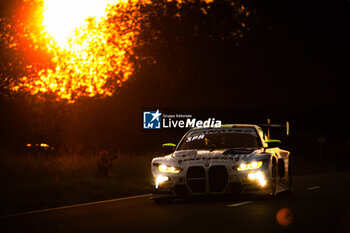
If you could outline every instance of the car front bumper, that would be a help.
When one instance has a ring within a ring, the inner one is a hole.
[[[271,187],[268,170],[266,169],[260,169],[256,171],[247,171],[241,172],[233,171],[225,175],[218,170],[218,174],[216,175],[209,172],[205,171],[202,176],[190,171],[182,174],[154,174],[154,186],[153,196],[154,198],[169,197],[178,197],[212,195],[233,195],[241,193],[268,193],[271,191]],[[159,176],[163,176],[167,177],[161,182],[159,182]]]

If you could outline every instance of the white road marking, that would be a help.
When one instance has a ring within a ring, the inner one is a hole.
[[[321,186],[311,186],[313,187],[309,187],[305,190],[309,191],[316,190],[321,188]]]
[[[133,199],[141,198],[145,197],[149,197],[153,194],[145,194],[143,195],[132,196],[128,197],[120,198],[106,200],[93,202],[84,203],[80,204],[65,206],[58,207],[45,209],[31,211],[18,213],[0,216],[0,218],[10,217],[15,216],[25,215],[38,213],[51,211],[65,209],[79,207],[93,205],[106,203],[111,202],[128,200]]]
[[[229,207],[236,207],[246,205],[254,202],[252,201],[244,201],[246,202],[242,202],[226,205]]]

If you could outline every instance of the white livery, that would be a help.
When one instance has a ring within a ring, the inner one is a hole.
[[[166,156],[154,158],[151,164],[152,174],[154,178],[154,185],[153,200],[158,203],[171,200],[175,198],[183,198],[188,196],[219,195],[234,195],[240,193],[254,192],[255,193],[268,193],[274,195],[278,192],[285,191],[291,191],[292,185],[291,179],[290,158],[290,152],[277,147],[275,144],[281,142],[278,140],[271,140],[263,131],[259,125],[237,124],[231,125],[224,125],[218,128],[195,128],[188,131],[177,145],[169,143],[162,145],[176,147],[172,153]]]

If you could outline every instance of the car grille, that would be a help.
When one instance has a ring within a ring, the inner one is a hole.
[[[228,181],[228,174],[225,166],[213,166],[209,168],[208,173],[208,181],[210,192],[223,192],[227,185]],[[189,187],[192,191],[194,193],[202,193],[206,192],[206,172],[204,168],[200,166],[194,166],[188,168],[186,176],[187,183]]]
[[[225,166],[213,166],[209,168],[209,187],[211,192],[220,192],[224,191],[228,181],[228,174]]]
[[[187,183],[194,194],[195,193],[203,193],[206,191],[205,172],[204,168],[199,166],[195,166],[193,167],[189,167],[187,171],[186,177]]]

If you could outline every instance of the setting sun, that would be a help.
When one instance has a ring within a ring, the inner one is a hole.
[[[35,46],[43,48],[51,58],[46,64],[38,63],[26,67],[28,71],[26,75],[19,78],[18,83],[14,84],[12,90],[16,91],[21,90],[28,91],[33,95],[54,94],[57,100],[65,99],[72,103],[78,98],[84,96],[92,97],[97,96],[103,97],[110,96],[129,79],[134,70],[134,64],[130,61],[140,28],[139,24],[140,16],[138,1],[126,0],[45,0],[38,7],[38,14],[33,14],[31,22],[35,22],[34,26],[40,33],[29,33]]]
[[[24,72],[9,85],[11,91],[28,93],[44,98],[48,95],[52,96],[57,100],[65,100],[73,104],[79,97],[92,97],[103,98],[114,94],[134,75],[137,61],[146,58],[135,54],[137,46],[145,46],[144,39],[158,38],[159,30],[153,32],[145,38],[139,37],[144,28],[146,32],[150,29],[149,17],[141,11],[147,10],[153,15],[150,7],[153,2],[148,0],[23,0],[22,15],[18,24],[22,32],[12,37],[5,33],[8,40],[8,48],[15,48],[21,40],[16,38],[25,38],[26,46],[31,48],[22,54],[30,56],[34,54],[40,59],[24,66]],[[167,0],[168,4],[180,10],[185,1]],[[209,9],[209,0],[201,2]],[[148,57],[155,62],[154,57]]]
[[[89,18],[94,18],[98,23],[101,19],[101,18],[106,16],[106,9],[108,6],[108,4],[113,5],[121,0],[59,0],[61,1],[53,0],[44,0],[43,24],[45,29],[48,33],[55,41],[59,47],[64,48],[68,47],[68,38],[73,35],[75,29],[80,27],[87,23],[86,20]]]

